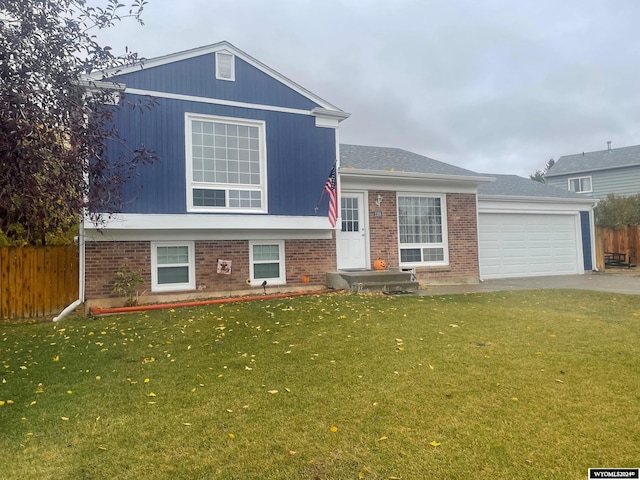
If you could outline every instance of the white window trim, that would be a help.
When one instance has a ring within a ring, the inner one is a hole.
[[[398,243],[398,254],[399,266],[402,268],[410,268],[424,266],[449,266],[447,214],[446,194],[426,194],[410,192],[397,192],[396,205],[396,211]],[[406,244],[400,243],[400,230],[399,197],[414,197],[439,198],[441,203],[442,225],[442,242],[429,244]],[[443,248],[443,261],[421,262],[401,262],[401,249],[411,249],[412,248]]]
[[[593,191],[592,177],[590,176],[583,176],[579,177],[574,177],[568,178],[568,190],[573,192],[576,193],[592,193]],[[578,180],[581,187],[582,181],[585,179],[589,179],[589,184],[590,188],[587,190],[583,190],[577,191],[571,190],[571,182],[574,181]]]
[[[250,279],[251,286],[258,286],[262,285],[263,281],[266,280],[268,285],[282,285],[286,284],[286,274],[285,251],[285,244],[284,240],[276,240],[272,241],[266,240],[262,240],[258,241],[249,241],[249,257]],[[278,245],[279,249],[280,276],[278,278],[264,279],[255,279],[254,274],[253,247],[257,245]]]
[[[185,113],[185,151],[187,194],[187,212],[223,213],[268,213],[267,170],[266,125],[264,121],[190,113]],[[217,122],[242,126],[257,127],[259,132],[260,152],[260,186],[246,186],[235,184],[219,184],[203,182],[194,182],[193,178],[192,139],[192,121]],[[262,208],[254,209],[223,207],[193,206],[193,190],[198,188],[207,189],[218,189],[225,190],[228,199],[228,190],[252,190],[261,192]]]
[[[175,241],[173,242],[151,242],[151,262],[152,292],[163,292],[176,291],[195,290],[196,286],[195,275],[195,242],[191,241]],[[188,283],[170,284],[158,284],[158,273],[157,252],[157,247],[166,247],[168,246],[187,246],[188,248],[189,261],[188,265],[189,271],[189,279]]]
[[[217,80],[230,81],[235,81],[235,55],[227,50],[223,50],[215,52],[215,72]],[[219,60],[221,56],[227,56],[231,58],[229,77],[226,77],[221,74],[220,65],[223,63]]]

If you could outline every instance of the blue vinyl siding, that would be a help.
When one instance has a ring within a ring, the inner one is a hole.
[[[215,53],[204,55],[114,77],[115,81],[123,83],[129,88],[139,89],[249,103],[310,110],[319,105],[236,56],[235,81],[215,80]]]
[[[289,215],[312,216],[326,214],[326,207],[315,213],[314,209],[335,158],[335,129],[315,127],[315,118],[311,116],[267,111],[165,99],[160,99],[156,107],[142,113],[124,108],[118,112],[118,130],[132,148],[142,144],[156,152],[161,160],[151,165],[138,166],[138,175],[127,184],[124,191],[124,199],[136,199],[126,204],[123,211],[129,213],[156,214],[179,214],[187,212],[186,196],[185,113],[191,113],[260,120],[266,122],[268,213],[272,215]]]
[[[592,259],[591,238],[590,215],[590,211],[580,211],[581,228],[584,263],[584,270],[586,271],[593,270]]]

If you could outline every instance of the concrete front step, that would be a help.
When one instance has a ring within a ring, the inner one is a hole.
[[[326,283],[329,288],[338,289],[344,289],[361,292],[376,291],[380,291],[388,293],[409,292],[417,292],[419,287],[419,283],[412,279],[412,273],[395,270],[385,270],[383,271],[358,271],[348,272],[344,271],[330,272],[326,273]]]

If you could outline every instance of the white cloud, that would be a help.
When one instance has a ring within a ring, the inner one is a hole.
[[[449,0],[358,1],[258,0],[182,1],[150,0],[145,12],[145,28],[125,23],[103,37],[117,49],[126,45],[148,58],[226,40],[327,100],[353,114],[341,127],[342,142],[400,147],[475,171],[526,175],[544,167],[549,158],[577,152],[604,149],[609,139],[615,146],[640,144],[640,35],[636,23],[640,15],[640,4],[632,0],[583,0],[516,2],[505,0]]]

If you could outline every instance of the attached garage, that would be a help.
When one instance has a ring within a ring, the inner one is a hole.
[[[580,274],[592,268],[593,236],[592,216],[593,200],[519,177],[502,175],[496,177],[496,183],[480,186],[478,206],[478,230],[480,278],[485,279]]]
[[[481,213],[479,221],[480,268],[481,278],[485,279],[583,273],[581,244],[577,241],[579,230],[578,215],[511,214],[491,213]]]

